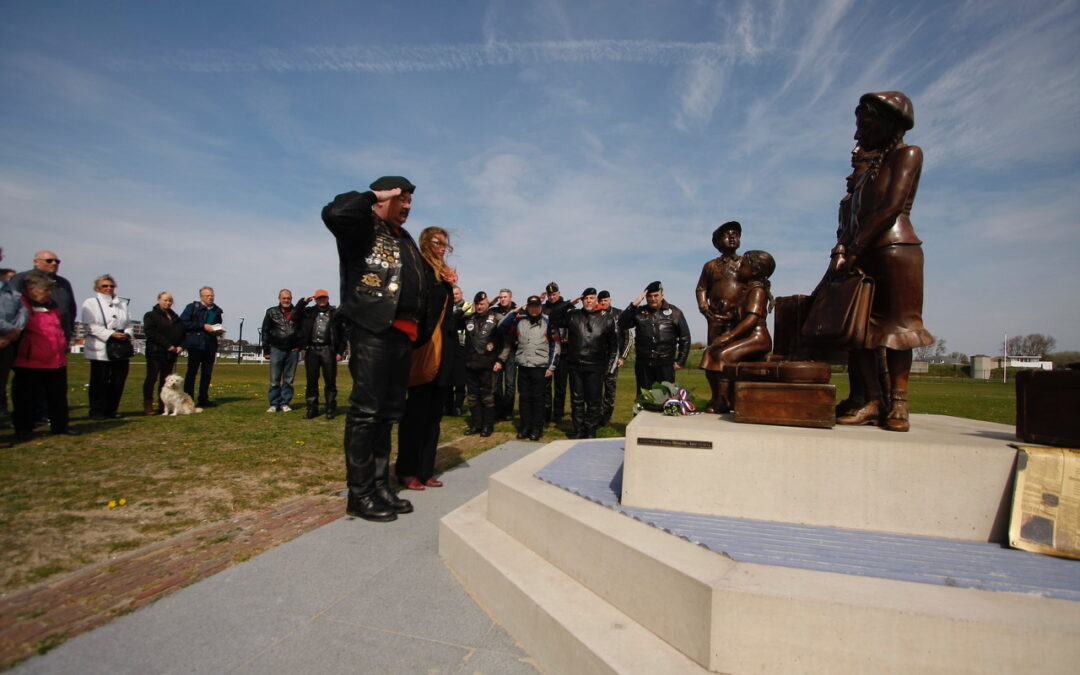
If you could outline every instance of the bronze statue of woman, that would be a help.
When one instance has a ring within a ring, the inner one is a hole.
[[[906,431],[910,428],[907,395],[913,349],[934,342],[922,321],[923,279],[923,250],[909,217],[918,186],[922,165],[922,149],[903,143],[904,134],[914,126],[913,105],[902,92],[890,91],[863,95],[855,112],[857,149],[855,181],[848,206],[850,222],[841,224],[840,242],[834,252],[836,274],[845,274],[857,267],[875,280],[875,291],[864,342],[853,346],[849,360],[861,384],[866,403],[837,419],[840,425],[878,424],[891,431]],[[887,367],[888,397],[883,396],[881,365]],[[884,365],[875,357],[880,347],[885,349]]]

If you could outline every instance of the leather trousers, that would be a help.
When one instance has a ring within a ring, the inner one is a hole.
[[[394,328],[388,328],[375,334],[354,324],[348,330],[351,349],[349,365],[354,387],[349,398],[350,407],[346,417],[344,439],[347,485],[352,499],[370,496],[378,489],[387,487],[389,475],[389,457],[391,450],[391,432],[393,424],[401,419],[404,413],[412,346],[408,336]]]
[[[337,406],[337,388],[336,384],[337,366],[337,360],[335,354],[330,346],[316,346],[308,348],[305,354],[305,365],[306,381],[305,400],[307,411],[311,413],[317,413],[319,409],[319,379],[321,374],[324,380],[325,412],[329,415],[336,414]]]

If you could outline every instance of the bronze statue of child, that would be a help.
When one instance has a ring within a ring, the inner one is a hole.
[[[742,258],[736,252],[741,242],[742,225],[738,222],[730,221],[719,226],[712,234],[712,244],[722,255],[704,264],[696,289],[696,297],[699,310],[706,318],[708,326],[706,343],[711,343],[714,338],[730,329],[738,320],[738,308],[744,291],[742,283],[738,281],[737,274]]]
[[[723,366],[765,356],[772,349],[772,339],[768,329],[766,319],[772,308],[773,298],[771,294],[769,278],[775,270],[775,260],[768,252],[755,250],[745,253],[737,270],[737,279],[742,286],[743,292],[737,310],[737,323],[712,339],[704,354],[701,367],[705,369],[711,390],[711,400],[706,412],[722,413],[730,410],[730,395],[731,381],[722,376]]]

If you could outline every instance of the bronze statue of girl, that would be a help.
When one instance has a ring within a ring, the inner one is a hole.
[[[845,274],[857,267],[875,280],[875,291],[864,343],[851,346],[850,362],[866,402],[836,419],[841,425],[878,424],[890,431],[908,431],[909,425],[907,394],[913,349],[934,342],[922,321],[923,279],[923,250],[909,217],[920,178],[923,158],[921,148],[903,143],[904,134],[915,125],[912,102],[900,91],[863,94],[856,110],[856,142],[854,184],[847,206],[848,223],[842,222],[837,246],[834,250],[834,274]],[[884,365],[875,356],[882,347],[885,351]],[[884,397],[883,380],[888,382],[888,397]],[[887,381],[880,370],[882,364],[887,368]]]

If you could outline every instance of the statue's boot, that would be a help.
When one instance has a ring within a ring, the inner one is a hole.
[[[883,423],[884,428],[891,431],[906,432],[910,430],[909,414],[907,402],[907,390],[899,389],[893,389],[891,393],[892,406]]]
[[[836,405],[835,412],[837,418],[852,414],[860,408],[865,405],[865,399],[860,399],[852,397],[848,397]]]
[[[727,391],[729,382],[723,378],[721,371],[707,370],[706,377],[710,385],[711,393],[711,400],[706,408],[705,412],[710,413],[725,413],[729,411],[730,407],[728,403]]]
[[[837,424],[846,425],[864,425],[879,424],[881,416],[881,406],[877,400],[874,400],[845,415],[836,418]]]

